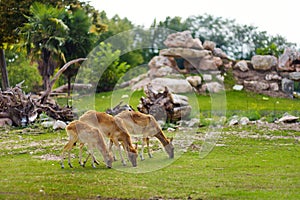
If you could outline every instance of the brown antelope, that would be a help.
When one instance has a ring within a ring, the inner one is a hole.
[[[137,165],[136,158],[137,160],[137,150],[133,147],[130,136],[123,122],[120,118],[115,118],[107,113],[90,110],[83,114],[79,119],[79,120],[84,122],[96,128],[110,139],[110,142],[109,151],[112,152],[112,145],[115,144],[118,149],[120,156],[123,165],[127,165],[122,155],[121,147],[120,146],[119,141],[123,145],[124,149],[127,153],[129,161],[130,161],[135,168]]]
[[[142,132],[143,137],[142,148],[140,152],[141,161],[142,160],[144,160],[143,153],[145,143],[147,144],[148,154],[150,158],[152,157],[149,146],[149,137],[155,137],[161,142],[164,147],[165,150],[169,156],[169,158],[174,158],[174,147],[172,143],[172,137],[170,140],[166,138],[163,132],[155,119],[152,115],[144,114],[140,112],[136,111],[123,111],[115,116],[116,119],[120,117],[123,121],[129,133],[133,135],[141,134]]]
[[[112,167],[113,158],[111,154],[108,150],[104,139],[101,133],[98,129],[92,127],[85,123],[78,120],[76,120],[67,125],[65,129],[69,137],[69,139],[68,143],[64,146],[61,156],[61,167],[64,168],[64,163],[63,165],[65,151],[68,151],[68,163],[71,168],[73,167],[70,160],[70,152],[74,145],[75,146],[76,142],[80,142],[82,144],[86,143],[88,147],[89,156],[88,157],[91,155],[93,159],[92,166],[95,168],[94,162],[98,164],[94,157],[93,149],[98,149],[102,155],[106,164],[107,167],[110,168]],[[80,150],[79,161],[82,166],[84,166],[88,158],[85,160],[84,164],[81,161],[82,154],[81,153],[81,148]]]

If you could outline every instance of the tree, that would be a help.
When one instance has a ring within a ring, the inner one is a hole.
[[[28,51],[32,56],[33,60],[37,60],[38,66],[39,71],[43,79],[43,86],[46,91],[49,86],[50,76],[52,76],[56,67],[58,63],[62,60],[66,62],[64,55],[62,51],[62,46],[65,42],[68,36],[69,28],[63,21],[67,14],[64,9],[60,9],[47,5],[35,2],[30,8],[30,12],[31,16],[28,16],[28,21],[21,29],[21,33],[24,39],[26,47]]]
[[[80,67],[78,75],[76,77],[76,83],[85,83],[92,84],[93,88],[95,88],[97,92],[108,91],[113,89],[115,85],[118,81],[125,73],[129,69],[129,65],[125,62],[121,62],[119,58],[120,56],[120,50],[114,50],[111,44],[102,42],[98,45],[97,45],[89,55],[85,63]]]
[[[98,35],[98,31],[102,31],[101,29],[97,31],[92,25],[92,22],[88,16],[82,8],[78,8],[69,13],[68,12],[68,16],[65,22],[69,29],[69,34],[67,39],[62,47],[62,53],[63,51],[65,56],[66,60],[70,60],[81,57],[86,57],[95,45],[96,37]],[[68,97],[70,94],[71,84],[71,80],[73,76],[77,74],[80,65],[76,62],[73,66],[68,68],[64,73],[64,74],[67,79],[68,87]]]
[[[20,42],[20,36],[18,32],[19,28],[23,26],[23,24],[27,22],[27,18],[25,16],[30,16],[30,7],[34,1],[28,0],[0,0],[0,17],[1,21],[0,26],[0,65],[2,73],[1,72],[2,78],[2,88],[4,89],[9,86],[6,67],[5,56],[4,51],[9,47]],[[104,25],[100,23],[99,18],[100,20],[99,14],[94,7],[90,6],[87,2],[81,2],[78,0],[39,0],[40,3],[46,3],[50,5],[58,7],[56,8],[71,9],[75,7],[79,7],[83,8],[86,12],[90,14],[93,20],[92,22],[95,27],[96,31],[100,30],[105,29]]]
[[[126,37],[126,33],[123,33],[130,30],[131,30],[135,28],[131,21],[126,18],[121,19],[118,15],[113,16],[110,20],[104,11],[103,10],[100,14],[103,23],[107,25],[107,31],[103,32],[100,36],[98,43],[104,42],[111,37],[120,33],[124,34],[124,39],[120,40],[118,40],[118,47],[123,47],[121,48],[125,49],[130,46],[132,46],[133,41],[131,40],[132,36]],[[143,53],[142,55],[142,50],[134,50],[136,51],[131,51],[125,54],[120,55],[120,62],[126,62],[131,67],[135,67],[144,62]]]

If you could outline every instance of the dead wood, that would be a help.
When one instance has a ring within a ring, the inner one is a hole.
[[[47,90],[44,92],[39,100],[43,105],[47,100],[47,99],[49,96],[52,90],[52,88],[54,84],[61,74],[70,66],[75,63],[86,60],[86,58],[80,58],[72,60],[67,63],[58,71],[50,82],[48,88],[47,86]]]
[[[167,87],[162,91],[155,91],[150,83],[145,89],[144,92],[147,96],[140,99],[140,103],[138,106],[138,110],[143,113],[153,115],[156,119],[157,120],[165,120],[173,122],[188,117],[191,111],[191,107],[188,102],[188,97],[181,95],[171,93]]]

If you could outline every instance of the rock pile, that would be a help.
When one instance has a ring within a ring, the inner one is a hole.
[[[151,84],[155,90],[162,90],[167,86],[171,92],[178,93],[184,93],[194,91],[201,93],[206,92],[219,92],[224,90],[223,83],[224,77],[222,76],[224,68],[231,68],[231,61],[221,49],[217,48],[215,43],[211,41],[206,41],[203,43],[197,38],[193,38],[189,30],[181,32],[170,34],[164,42],[167,48],[161,50],[158,56],[153,57],[151,61],[148,63],[149,69],[146,79],[144,75],[141,75],[145,78],[138,78],[136,82],[131,81],[132,89],[135,90],[144,88],[147,84],[151,83]]]
[[[270,96],[281,97],[292,97],[294,92],[294,81],[300,81],[300,53],[296,51],[289,48],[286,48],[283,54],[277,58],[275,56],[265,55],[256,55],[252,57],[251,61],[247,61],[243,60],[239,61],[234,65],[233,69],[233,73],[237,83],[245,88],[245,89]]]

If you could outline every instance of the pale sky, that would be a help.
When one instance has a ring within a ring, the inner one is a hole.
[[[258,27],[260,31],[267,31],[268,34],[272,35],[276,35],[278,34],[285,37],[290,42],[294,42],[300,45],[300,0],[286,0],[282,1],[274,0],[221,0],[184,0],[180,1],[176,0],[153,0],[149,1],[137,0],[89,0],[91,5],[100,11],[104,10],[109,18],[116,14],[117,14],[122,18],[126,17],[136,25],[143,25],[148,29],[155,18],[159,21],[163,20],[168,16],[172,17],[177,16],[184,18],[184,19],[192,15],[210,14],[216,17],[220,17],[230,19],[235,19],[237,23],[251,25]]]

